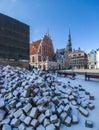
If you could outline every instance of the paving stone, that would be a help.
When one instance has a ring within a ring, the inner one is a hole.
[[[27,125],[29,125],[32,119],[32,118],[28,116],[24,119],[24,123]]]
[[[21,109],[18,110],[14,113],[14,117],[17,118],[18,118],[23,114],[23,110]]]
[[[89,105],[88,103],[88,107],[91,111],[92,110],[95,108],[94,104],[90,103]]]
[[[86,117],[88,117],[89,114],[87,110],[82,107],[79,108],[80,113]]]
[[[4,107],[5,105],[5,103],[4,98],[0,98],[0,108]]]
[[[29,96],[31,92],[31,90],[27,90],[29,89],[25,90],[24,91],[22,94],[23,97],[29,97]]]
[[[38,123],[38,120],[37,119],[33,119],[30,124],[31,126],[32,124],[33,128],[37,127]]]
[[[77,106],[77,102],[74,100],[72,102],[71,100],[71,104],[74,106]]]
[[[26,125],[23,123],[21,123],[18,128],[20,130],[25,130],[26,129]]]
[[[56,106],[53,104],[51,108],[50,108],[52,113],[55,114],[56,112]]]
[[[36,130],[32,128],[34,127],[29,126],[25,128],[27,129],[25,130]]]
[[[2,128],[2,130],[12,130],[11,126],[7,124],[4,124]]]
[[[71,109],[69,105],[68,104],[64,107],[64,111],[68,114],[70,113]]]
[[[73,95],[69,95],[69,99],[70,101],[75,99]]]
[[[85,123],[85,127],[92,128],[93,128],[93,122],[89,120],[86,120]]]
[[[69,102],[67,98],[63,98],[65,99],[62,99],[63,104],[65,105],[69,104]]]
[[[28,104],[23,107],[23,109],[26,114],[31,110],[32,106],[29,102]]]
[[[15,90],[14,90],[13,94],[14,96],[18,96],[19,94],[19,92]]]
[[[26,116],[27,115],[23,114],[19,117],[20,121],[24,122],[24,121],[26,117]]]
[[[89,96],[90,100],[94,100],[94,95],[91,95]]]
[[[36,119],[38,115],[39,114],[38,109],[37,107],[33,107],[30,113],[30,117],[31,117]]]
[[[60,106],[57,110],[58,114],[60,115],[62,112],[63,110]]]
[[[61,121],[64,122],[67,116],[67,113],[66,112],[62,112],[60,115]]]
[[[55,130],[56,129],[54,124],[51,124],[47,126],[46,129],[47,130]]]
[[[10,126],[17,127],[18,127],[19,123],[20,125],[20,120],[15,118],[12,119],[10,124],[12,125]]]
[[[43,125],[39,125],[36,129],[37,130],[45,130],[44,126]]]
[[[39,105],[37,107],[40,113],[44,113],[46,111],[46,107]]]
[[[78,117],[77,116],[73,114],[72,117],[72,122],[73,124],[77,124],[78,122]]]
[[[53,123],[53,124],[58,122],[58,118],[57,115],[51,115],[50,118],[51,123]]]
[[[68,116],[65,120],[64,124],[69,127],[71,126],[71,117]]]
[[[45,115],[44,114],[40,114],[40,116],[38,118],[39,123],[42,123],[44,121],[45,117]]]
[[[16,104],[16,108],[22,108],[22,104],[23,103],[19,102]]]
[[[10,122],[10,118],[8,117],[9,118],[5,118],[2,122],[2,124],[9,124]]]
[[[44,127],[45,127],[50,124],[50,120],[46,118],[45,117],[44,121],[43,125],[44,123]]]
[[[0,121],[3,121],[4,118],[6,113],[5,111],[0,109]]]
[[[60,121],[58,121],[58,122],[54,124],[56,128],[56,130],[60,130]]]
[[[59,103],[59,99],[56,97],[53,98],[53,103],[56,105],[60,104]]]
[[[9,105],[12,109],[13,108],[16,106],[17,101],[15,100],[14,100],[10,102]]]
[[[50,117],[51,113],[51,111],[49,109],[45,111],[45,115],[46,117]]]

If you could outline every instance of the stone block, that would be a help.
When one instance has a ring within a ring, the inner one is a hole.
[[[33,119],[30,124],[32,126],[34,127],[32,128],[36,128],[38,124],[38,120],[37,119]]]
[[[89,120],[86,120],[85,123],[85,127],[92,128],[93,128],[93,122]]]
[[[14,108],[16,105],[17,101],[16,100],[12,100],[9,104],[10,108]]]
[[[67,100],[69,99],[65,98],[63,99],[62,100],[63,104],[66,105],[70,102]]]
[[[27,90],[29,89],[25,90],[24,91],[22,94],[23,97],[29,97],[29,96],[31,92],[31,90]]]
[[[64,122],[67,116],[67,113],[66,112],[62,112],[60,115],[61,122]]]
[[[27,129],[25,130],[36,130],[32,128],[34,127],[29,126],[25,128]]]
[[[33,107],[30,113],[30,117],[31,117],[36,119],[39,113],[38,112],[38,108],[37,107]]]
[[[2,122],[2,124],[9,124],[10,122],[10,118],[9,117],[5,118]]]
[[[20,121],[24,122],[25,118],[26,118],[25,114],[23,114],[19,117]]]
[[[0,108],[4,107],[5,105],[4,98],[0,98]]]
[[[45,116],[48,117],[50,117],[51,113],[51,112],[48,108],[45,112]]]
[[[6,113],[5,111],[0,109],[0,121],[3,121],[4,118]]]
[[[58,118],[57,115],[53,114],[55,115],[51,115],[50,118],[51,123],[53,124],[58,122]]]
[[[16,90],[14,90],[13,94],[14,96],[18,96],[19,94],[20,93]]]
[[[69,101],[71,101],[75,99],[73,95],[69,95]]]
[[[91,111],[92,110],[95,108],[94,104],[90,103],[89,105],[88,103],[88,107]]]
[[[94,95],[90,95],[89,98],[90,100],[94,100]]]
[[[70,127],[71,125],[71,117],[68,116],[65,120],[64,123],[67,127]]]
[[[19,101],[16,105],[16,108],[21,108],[22,107],[22,103],[20,102]]]
[[[61,124],[59,120],[58,122],[54,124],[56,128],[56,130],[60,130],[60,126]]]
[[[72,103],[71,104],[74,106],[78,105],[76,104],[78,103],[74,100],[70,102]]]
[[[26,129],[26,125],[23,123],[22,123],[18,126],[18,130],[25,130]]]
[[[40,116],[38,118],[39,123],[42,123],[44,121],[45,117],[45,115],[44,114],[40,114]]]
[[[81,105],[83,108],[87,108],[88,103],[86,101],[82,101],[81,104]]]
[[[50,124],[50,120],[47,118],[45,118],[43,124],[44,124],[44,128],[45,127]]]
[[[60,107],[58,108],[57,109],[57,113],[60,115],[62,113],[63,109],[64,108]]]
[[[32,119],[32,118],[28,116],[24,119],[24,123],[27,125],[29,125]]]
[[[45,130],[44,126],[43,125],[39,125],[36,129],[37,130]]]
[[[23,114],[23,110],[21,109],[18,110],[14,113],[14,117],[17,118],[18,118]]]
[[[54,97],[53,100],[52,100],[55,105],[58,105],[60,103],[58,98],[56,97]]]
[[[55,125],[53,124],[49,124],[51,125],[46,126],[46,130],[56,130]]]
[[[12,125],[10,126],[17,127],[18,127],[19,123],[20,125],[20,120],[15,118],[12,119],[10,124]]]
[[[79,111],[83,116],[88,117],[89,114],[87,110],[82,107],[81,108],[80,106]]]
[[[4,124],[2,128],[2,130],[12,130],[11,126],[7,124]]]
[[[45,107],[40,105],[37,106],[39,112],[42,113],[44,113],[46,110],[46,105]]]
[[[23,107],[23,109],[26,114],[31,110],[32,106],[29,102],[28,104]]]
[[[64,111],[68,114],[70,113],[71,109],[71,108],[68,104],[64,107]]]
[[[72,117],[72,122],[73,124],[77,124],[78,122],[78,117],[77,116],[73,114]]]

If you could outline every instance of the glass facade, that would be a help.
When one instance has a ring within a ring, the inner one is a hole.
[[[23,23],[8,16],[4,15],[0,13],[0,58],[8,59],[23,60],[29,60],[29,26]]]

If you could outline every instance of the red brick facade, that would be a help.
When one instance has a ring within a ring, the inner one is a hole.
[[[47,60],[52,61],[53,60],[54,52],[53,44],[51,39],[49,35],[50,34],[47,34],[43,36],[42,39],[31,43],[30,46],[30,63],[33,63],[38,64],[38,62],[44,61],[43,62]]]

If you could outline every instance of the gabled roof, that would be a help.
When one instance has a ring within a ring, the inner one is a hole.
[[[41,40],[37,40],[37,41],[31,43],[30,46],[30,55],[37,54],[38,52],[39,46],[41,42]]]

